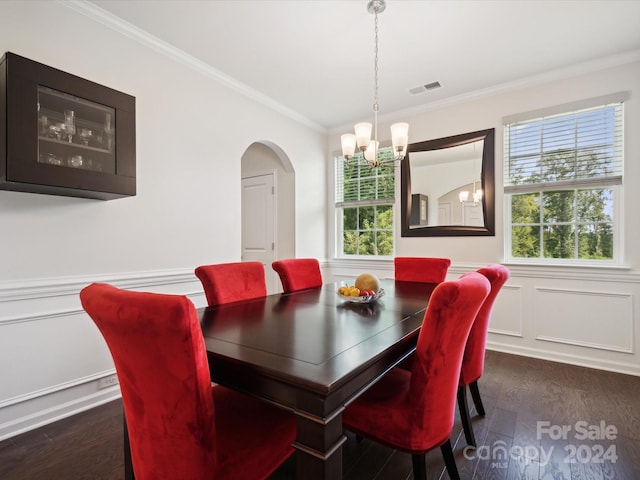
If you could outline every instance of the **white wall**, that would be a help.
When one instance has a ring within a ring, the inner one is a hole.
[[[57,1],[1,1],[0,6],[0,52],[9,51],[127,93],[136,97],[137,193],[136,197],[104,201],[0,191],[0,439],[117,396],[117,388],[97,389],[97,380],[113,373],[113,364],[101,336],[79,306],[78,291],[92,281],[105,281],[129,288],[188,294],[199,307],[204,302],[201,287],[192,270],[199,264],[240,260],[240,214],[241,156],[254,142],[269,142],[279,147],[291,161],[296,172],[296,200],[296,251],[301,255],[325,258],[326,226],[315,219],[326,217],[326,133],[317,131],[217,83],[213,78],[96,21]]]
[[[410,123],[410,143],[491,128],[496,128],[496,235],[492,237],[449,237],[401,238],[397,236],[396,255],[449,257],[453,259],[448,278],[454,278],[467,271],[491,263],[502,263],[504,258],[503,183],[503,144],[502,117],[623,91],[631,92],[625,105],[625,186],[623,214],[624,250],[623,265],[617,268],[590,268],[508,265],[512,274],[497,301],[491,322],[487,348],[609,370],[640,375],[640,301],[640,252],[637,246],[640,232],[634,187],[640,183],[640,117],[640,63],[637,55],[631,55],[632,61],[590,72],[517,89],[402,118]],[[373,271],[384,277],[393,278],[392,261],[370,261],[359,263],[353,260],[334,259],[329,267],[334,279],[343,279],[364,271]],[[331,151],[339,150],[339,135],[330,138]],[[382,125],[379,131],[386,132],[388,126]],[[396,205],[399,219],[399,200]]]

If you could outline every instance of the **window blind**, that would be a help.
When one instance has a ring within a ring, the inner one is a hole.
[[[364,161],[361,153],[357,154],[349,161],[345,161],[344,157],[340,156],[335,157],[335,196],[336,207],[351,206],[386,205],[395,203],[395,166],[393,162],[393,148],[380,148],[379,155],[380,160],[390,160],[390,164],[375,168],[361,165]]]
[[[505,193],[519,193],[581,187],[618,185],[622,183],[623,167],[623,102],[616,102],[561,114],[551,115],[509,123],[504,128],[504,149],[505,153],[504,186]]]

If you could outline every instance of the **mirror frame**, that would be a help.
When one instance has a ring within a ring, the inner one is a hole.
[[[495,236],[495,181],[494,177],[495,165],[495,128],[409,144],[407,148],[407,152],[401,163],[401,237],[409,237],[456,236]],[[483,191],[483,205],[484,227],[456,225],[443,225],[416,227],[410,228],[411,200],[411,184],[410,159],[411,152],[418,152],[445,149],[474,142],[484,139],[481,173],[481,187]]]

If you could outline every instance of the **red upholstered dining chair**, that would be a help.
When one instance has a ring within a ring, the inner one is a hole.
[[[394,280],[401,281],[432,283],[439,283],[444,281],[449,267],[452,261],[447,258],[423,257],[394,257]]]
[[[411,370],[395,367],[352,403],[348,405],[343,413],[343,426],[358,435],[405,452],[412,454],[414,480],[426,480],[426,467],[424,454],[434,448],[441,448],[450,479],[459,479],[450,439],[454,422],[456,397],[464,348],[472,323],[490,288],[488,280],[481,274],[474,272],[462,278],[441,283],[434,290],[429,300],[419,335]]]
[[[313,288],[321,287],[323,283],[322,276],[318,260],[313,258],[296,258],[294,259],[288,259],[273,261],[272,266],[273,270],[279,275],[282,285],[284,293],[288,293]]]
[[[491,290],[479,311],[474,322],[465,347],[457,396],[460,415],[467,445],[476,446],[475,436],[471,425],[466,392],[466,387],[468,386],[478,414],[483,417],[485,413],[477,382],[483,373],[485,356],[485,348],[490,316],[494,303],[499,292],[509,277],[510,273],[507,267],[497,264],[493,264],[476,270],[488,279],[491,285]]]
[[[264,266],[261,262],[250,261],[198,266],[195,270],[195,274],[201,281],[209,306],[253,299],[266,296],[267,292]]]
[[[426,257],[394,257],[394,279],[397,281],[402,281],[424,283],[440,283],[445,281],[448,269],[452,261],[448,258]],[[411,363],[413,356],[410,356],[399,365],[403,368],[411,370]]]
[[[212,386],[204,341],[195,307],[186,296],[126,291],[107,284],[94,283],[84,288],[80,294],[82,305],[104,337],[112,355],[120,383],[134,475],[137,480],[159,480],[266,479],[293,451],[292,444],[296,436],[294,414],[218,385]]]

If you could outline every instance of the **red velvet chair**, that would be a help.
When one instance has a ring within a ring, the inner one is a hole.
[[[394,257],[394,280],[401,281],[432,283],[439,283],[445,280],[451,260],[447,258],[421,257]]]
[[[450,441],[450,437],[454,422],[456,397],[464,348],[472,323],[490,288],[488,280],[480,274],[474,272],[462,278],[441,283],[434,290],[430,298],[419,335],[411,372],[402,368],[394,368],[347,407],[343,413],[343,425],[350,431],[396,449],[412,454],[414,479],[426,480],[426,467],[424,453],[440,446],[450,479],[459,479]]]
[[[491,312],[498,293],[509,277],[510,273],[507,267],[497,264],[492,264],[477,270],[488,279],[491,285],[491,290],[478,313],[474,322],[465,348],[462,365],[457,397],[459,410],[467,445],[476,446],[475,436],[472,429],[467,401],[466,388],[468,386],[478,414],[484,416],[485,412],[479,391],[477,381],[482,375],[484,367],[486,340]]]
[[[195,270],[195,275],[201,280],[209,307],[212,306],[262,297],[267,295],[264,265],[260,262],[250,261],[199,266]]]
[[[322,276],[318,260],[311,258],[297,258],[274,261],[272,267],[279,275],[282,285],[284,293],[288,293],[313,288],[321,287],[323,283]]]
[[[125,291],[106,284],[95,283],[84,288],[80,294],[82,306],[91,317],[104,337],[113,357],[121,389],[134,474],[137,480],[159,480],[266,479],[293,451],[296,430],[294,414],[221,386],[212,386],[204,341],[195,307],[189,299],[183,296]]]

